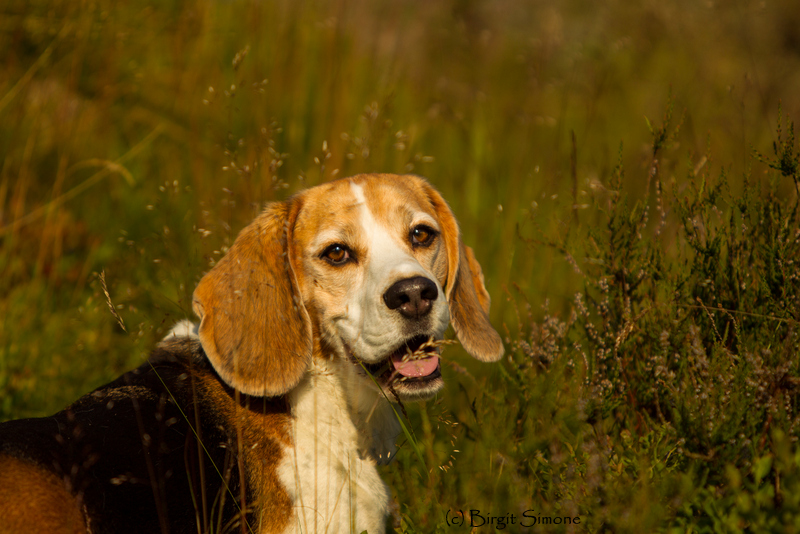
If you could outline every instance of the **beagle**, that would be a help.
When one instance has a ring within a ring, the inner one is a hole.
[[[229,250],[201,280],[192,297],[199,324],[181,323],[158,345],[145,364],[85,396],[52,417],[4,422],[0,427],[0,532],[183,533],[228,532],[279,533],[384,533],[390,495],[375,466],[391,462],[401,429],[391,403],[429,399],[443,388],[438,347],[450,323],[465,350],[481,361],[497,361],[503,353],[502,341],[487,319],[490,300],[472,250],[461,243],[457,222],[441,195],[421,177],[372,174],[338,180],[302,191],[286,201],[272,203],[241,232]]]

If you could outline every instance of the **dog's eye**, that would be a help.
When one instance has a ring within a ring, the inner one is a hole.
[[[420,225],[412,229],[410,233],[410,239],[413,246],[426,246],[430,244],[436,236],[437,232],[428,226]]]
[[[350,251],[346,246],[339,244],[334,244],[327,247],[323,252],[321,256],[324,260],[333,265],[342,265],[353,259]]]

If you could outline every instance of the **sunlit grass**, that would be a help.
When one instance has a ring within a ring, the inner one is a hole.
[[[475,509],[498,515],[524,512],[581,516],[585,530],[649,531],[660,528],[730,531],[786,528],[797,515],[796,336],[798,313],[796,267],[796,144],[784,116],[796,119],[800,110],[800,24],[793,2],[698,3],[560,2],[368,2],[76,2],[9,0],[0,11],[0,419],[48,414],[142,361],[153,345],[179,319],[192,316],[190,296],[197,281],[265,202],[335,177],[370,171],[421,173],[444,193],[482,266],[492,300],[492,318],[507,341],[509,357],[501,366],[473,363],[455,346],[445,350],[447,391],[435,403],[408,407],[425,465],[407,443],[383,474],[393,488],[403,530],[444,533],[446,510]],[[107,308],[110,299],[128,332]]]

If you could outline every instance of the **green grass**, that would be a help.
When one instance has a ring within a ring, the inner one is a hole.
[[[800,466],[797,351],[800,309],[797,141],[791,124],[800,114],[800,13],[793,2],[673,3],[472,1],[418,2],[90,2],[6,0],[0,14],[0,420],[48,414],[140,362],[176,320],[191,316],[191,294],[198,279],[265,202],[338,176],[367,171],[418,173],[427,176],[449,201],[486,274],[494,323],[506,339],[508,359],[493,367],[471,361],[458,347],[445,350],[447,391],[436,402],[408,407],[424,465],[408,442],[383,474],[394,490],[396,530],[421,533],[469,530],[446,526],[446,513],[474,510],[497,517],[533,510],[536,517],[580,516],[579,526],[538,525],[529,531],[797,532],[800,528]],[[126,330],[108,310],[100,273]]]

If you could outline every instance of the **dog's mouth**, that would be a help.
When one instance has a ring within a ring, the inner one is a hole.
[[[438,343],[428,336],[420,335],[411,338],[405,341],[380,362],[371,364],[363,363],[366,370],[382,385],[391,385],[401,383],[406,386],[412,386],[416,384],[424,384],[435,380],[441,376]]]

